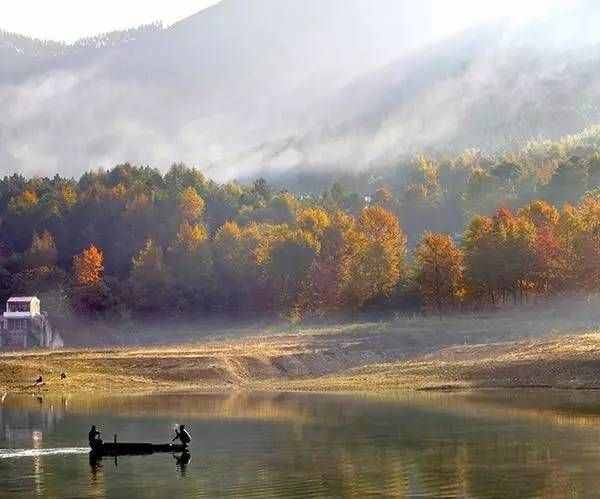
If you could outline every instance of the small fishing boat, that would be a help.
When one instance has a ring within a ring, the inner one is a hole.
[[[155,453],[179,453],[188,451],[188,447],[181,444],[174,444],[170,443],[166,444],[141,443],[137,442],[117,442],[115,437],[115,442],[104,442],[91,446],[91,453],[97,456],[111,456],[134,455],[147,455]]]

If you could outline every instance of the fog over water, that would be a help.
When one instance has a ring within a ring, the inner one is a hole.
[[[398,155],[424,150],[455,150],[475,145],[490,150],[513,147],[532,137],[571,133],[600,119],[597,105],[600,89],[597,24],[600,10],[594,2],[507,2],[484,9],[476,2],[464,1],[452,7],[441,1],[303,0],[226,0],[170,27],[155,26],[83,40],[70,45],[40,42],[0,33],[0,175],[13,173],[78,175],[86,170],[128,161],[165,169],[176,160],[197,166],[219,180],[264,173],[268,175],[292,169],[358,168],[393,161]]]

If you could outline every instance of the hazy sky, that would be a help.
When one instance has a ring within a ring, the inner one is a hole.
[[[156,21],[163,21],[166,25],[171,24],[218,2],[220,0],[103,0],[99,1],[85,0],[5,0],[0,3],[0,29],[42,39],[72,42],[80,38],[106,32],[134,27]]]
[[[110,0],[95,1],[87,0],[22,0],[14,1],[4,0],[0,6],[0,29],[43,39],[72,42],[80,38],[106,32],[133,27],[160,20],[168,25],[218,2],[219,0]],[[451,33],[479,21],[500,16],[510,17],[519,20],[542,14],[556,4],[571,3],[567,0],[453,0],[441,0],[435,7],[434,25],[440,35]]]

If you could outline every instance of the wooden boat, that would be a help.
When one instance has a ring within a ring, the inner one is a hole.
[[[142,443],[120,442],[104,442],[91,448],[91,453],[97,456],[111,456],[134,455],[147,455],[155,453],[163,453],[167,452],[172,453],[188,452],[188,448],[186,446],[179,444],[164,444]]]

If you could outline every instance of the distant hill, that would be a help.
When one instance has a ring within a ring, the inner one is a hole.
[[[567,15],[550,16],[543,21],[516,26],[507,21],[474,28],[447,39],[427,44],[431,34],[423,27],[433,1],[416,7],[414,2],[355,0],[226,0],[168,28],[152,25],[87,39],[72,45],[34,40],[8,33],[0,33],[0,102],[4,111],[0,125],[0,175],[11,172],[79,174],[83,170],[128,161],[166,168],[174,159],[201,166],[208,174],[222,179],[256,174],[277,175],[290,169],[361,168],[367,165],[393,163],[398,156],[418,151],[454,151],[473,146],[487,150],[510,149],[533,137],[557,137],[600,121],[600,58],[597,7],[591,2],[582,2]]]
[[[562,42],[559,35],[566,20],[551,19],[532,32],[532,26],[508,27],[502,24],[488,25],[471,30],[400,59],[384,68],[359,78],[331,100],[330,117],[327,125],[296,140],[297,147],[307,152],[307,158],[318,147],[332,146],[331,162],[339,164],[356,162],[360,165],[393,161],[397,156],[408,152],[431,151],[457,152],[465,148],[476,147],[491,152],[514,149],[523,146],[527,141],[541,137],[553,139],[600,122],[600,45],[591,32],[586,38],[569,37]],[[579,23],[583,35],[588,23]],[[335,147],[339,144],[351,145],[347,147]]]

